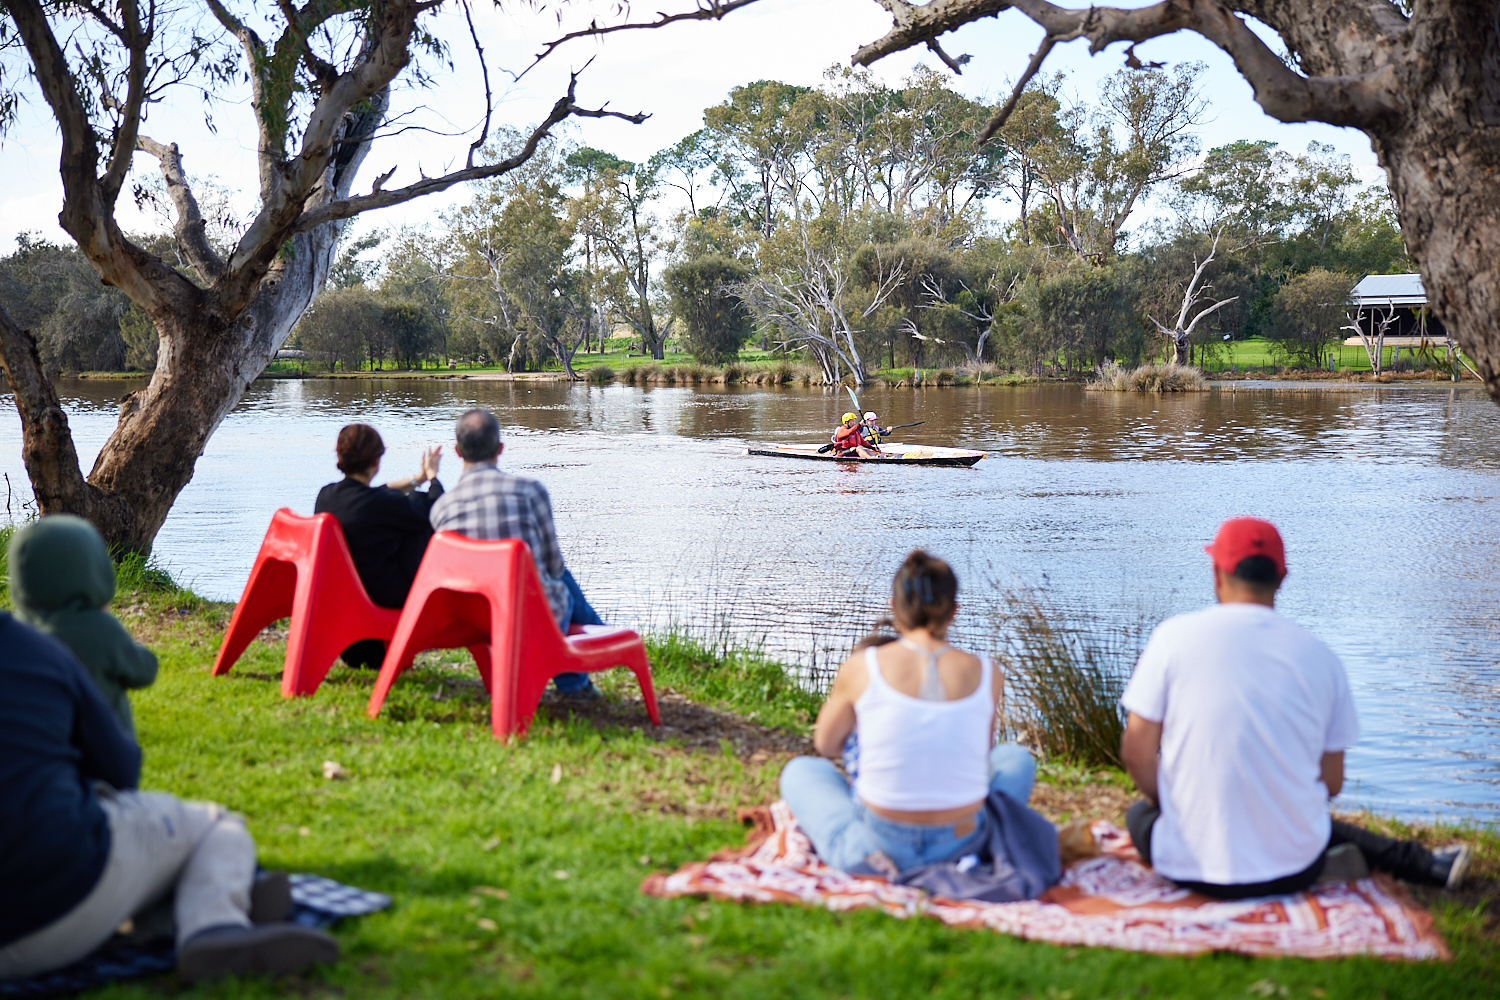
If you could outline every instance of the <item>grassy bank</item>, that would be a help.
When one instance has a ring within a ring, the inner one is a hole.
[[[207,676],[229,609],[176,589],[146,567],[128,568],[117,610],[124,622],[162,656],[160,681],[133,697],[150,788],[225,802],[246,815],[267,866],[322,874],[393,895],[392,909],[337,928],[345,956],[336,966],[287,983],[240,981],[184,992],[225,997],[819,997],[992,996],[1041,998],[1266,996],[1363,998],[1492,996],[1500,970],[1493,901],[1482,896],[1433,898],[1437,920],[1457,957],[1444,965],[1405,965],[1359,959],[1328,962],[1255,960],[1236,956],[1167,958],[1084,948],[1061,948],[883,915],[642,897],[640,878],[742,841],[734,809],[772,800],[783,760],[805,748],[816,699],[794,685],[779,666],[752,652],[716,653],[681,635],[650,644],[667,726],[651,729],[625,671],[602,675],[607,701],[581,714],[548,702],[526,739],[501,746],[489,734],[487,702],[465,653],[426,654],[398,683],[378,720],[364,717],[373,674],[336,667],[314,698],[280,699],[281,639],[268,631],[227,678]],[[1060,819],[1075,813],[1117,816],[1130,796],[1120,773],[1046,763],[1034,802]],[[169,976],[112,987],[98,995],[119,998],[183,993]],[[1494,877],[1500,844],[1491,834],[1485,841],[1480,873]],[[342,779],[324,778],[324,761],[340,764]]]

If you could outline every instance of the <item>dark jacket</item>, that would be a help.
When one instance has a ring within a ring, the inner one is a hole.
[[[14,535],[9,550],[10,591],[18,619],[61,640],[88,671],[128,735],[136,736],[127,690],[150,686],[157,676],[158,660],[151,650],[135,642],[124,627],[105,609],[114,596],[116,584],[115,568],[102,537],[88,521],[69,515],[51,515],[20,529]]]
[[[318,496],[314,508],[316,513],[332,513],[341,525],[357,572],[371,600],[380,607],[399,608],[404,604],[433,530],[429,521],[430,506],[444,492],[441,484],[434,479],[426,493],[416,492],[406,495],[386,487],[372,487],[350,478],[323,487]]]
[[[938,863],[901,872],[896,881],[954,899],[973,899],[991,902],[1009,902],[1036,898],[1060,878],[1061,870],[1056,827],[1038,813],[1001,792],[992,790],[985,804],[985,840],[978,854],[978,863],[961,870],[959,860]]]
[[[91,785],[96,779],[124,791],[138,786],[141,752],[122,729],[87,672],[62,643],[0,611],[0,947],[45,927],[74,908],[96,886],[107,861],[111,840],[107,818]]]

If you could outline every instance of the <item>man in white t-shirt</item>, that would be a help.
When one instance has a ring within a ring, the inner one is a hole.
[[[1217,605],[1168,619],[1153,632],[1121,699],[1128,714],[1121,759],[1147,801],[1137,802],[1126,818],[1132,840],[1148,864],[1182,886],[1223,899],[1300,892],[1324,874],[1326,852],[1340,844],[1338,874],[1360,876],[1371,866],[1410,880],[1456,886],[1466,873],[1470,849],[1462,844],[1434,854],[1413,841],[1396,841],[1330,818],[1326,802],[1342,789],[1344,752],[1358,741],[1358,722],[1342,662],[1324,643],[1274,610],[1275,594],[1286,574],[1284,547],[1276,527],[1261,519],[1237,518],[1224,522],[1208,552],[1213,559]]]

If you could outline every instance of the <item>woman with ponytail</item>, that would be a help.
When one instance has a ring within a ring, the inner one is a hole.
[[[1005,899],[1033,896],[1057,878],[1056,837],[1049,823],[1026,808],[1036,770],[1030,752],[1015,744],[994,744],[996,713],[1004,678],[988,657],[950,647],[945,638],[957,610],[957,578],[947,563],[918,549],[908,556],[894,578],[891,597],[892,623],[900,638],[865,642],[842,665],[815,724],[814,745],[820,757],[798,757],[789,762],[781,775],[781,794],[822,860],[841,870],[892,876],[966,859],[953,870],[965,873],[992,848],[1011,856]],[[858,742],[858,772],[852,783],[832,763],[852,734]],[[1045,842],[1008,849],[1000,841],[1025,836]],[[1003,838],[996,827],[1008,825]]]

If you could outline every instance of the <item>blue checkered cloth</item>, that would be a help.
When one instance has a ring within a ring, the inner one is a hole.
[[[38,998],[70,995],[113,982],[166,972],[176,967],[175,946],[170,939],[148,944],[129,944],[113,939],[92,954],[60,970],[22,979],[0,980],[0,998]],[[293,874],[288,876],[293,904],[287,921],[310,927],[327,927],[342,918],[372,913],[388,907],[392,901],[389,896],[348,886],[324,877],[307,874]]]

